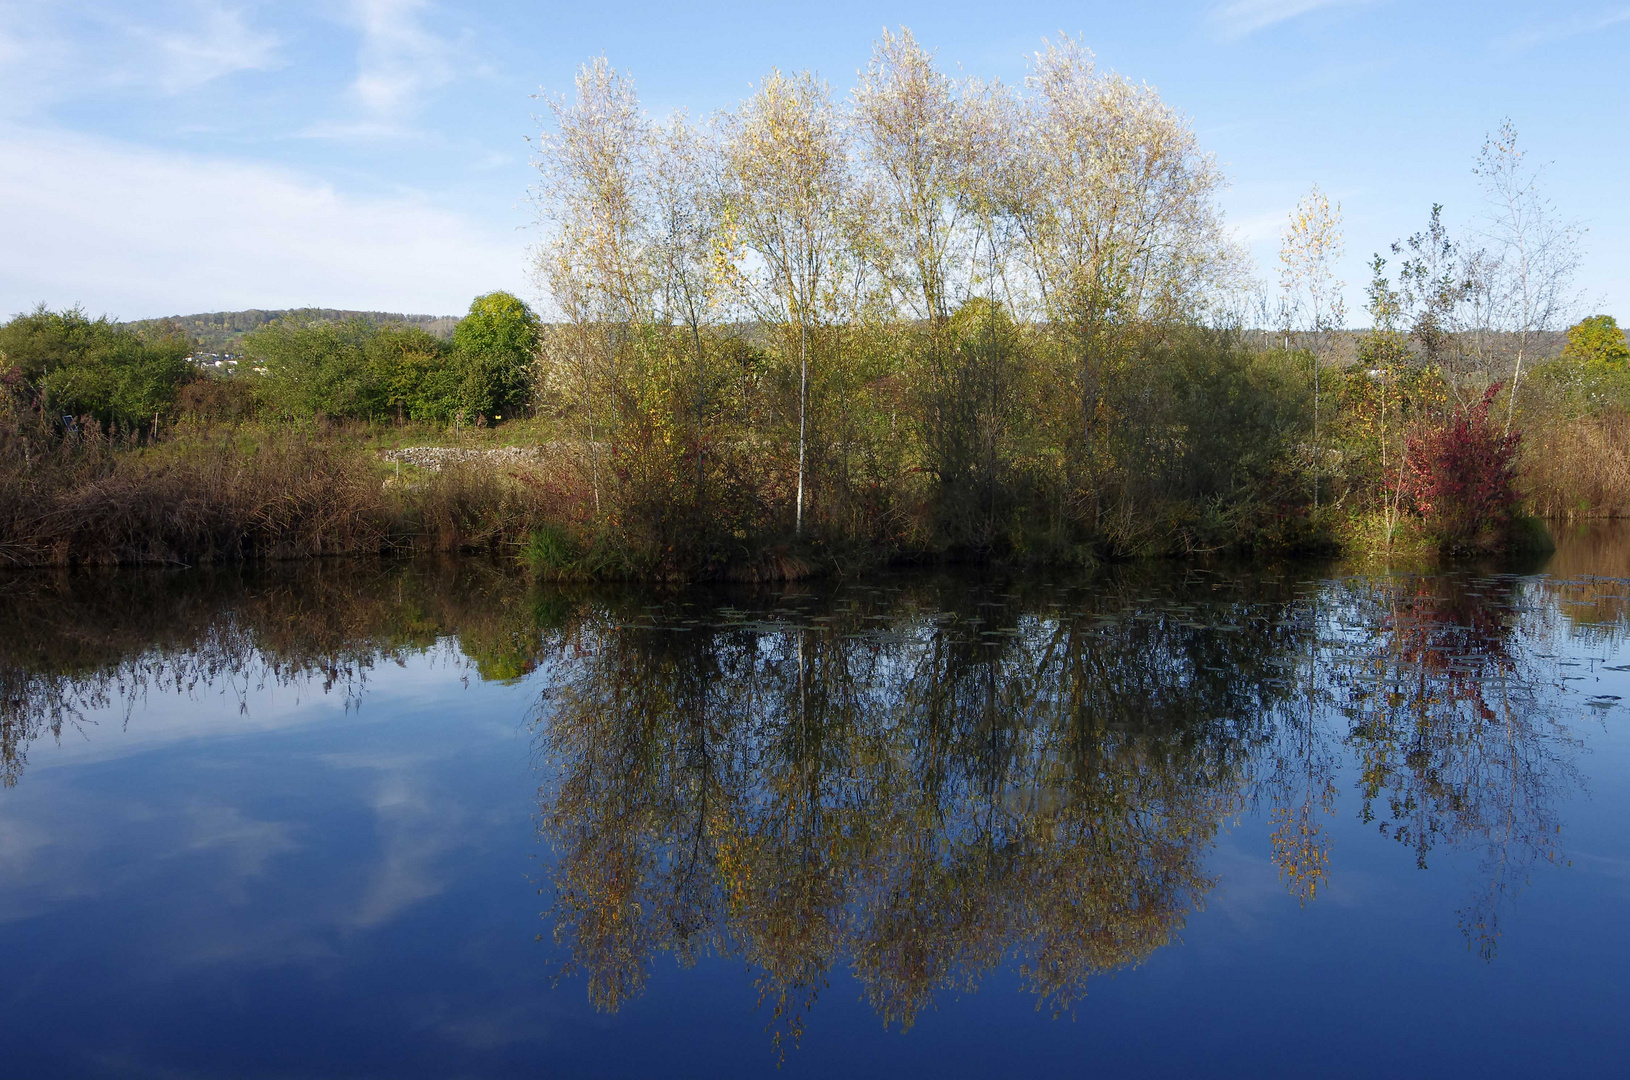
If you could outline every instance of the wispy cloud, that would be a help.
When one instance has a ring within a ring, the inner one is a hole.
[[[239,71],[271,69],[282,65],[277,36],[253,26],[243,9],[214,0],[192,0],[160,6],[136,19],[122,11],[97,8],[81,11],[42,0],[0,0],[0,114],[20,118],[56,102],[105,95],[110,89],[178,95]]]
[[[465,815],[442,793],[429,792],[418,778],[400,771],[384,776],[374,802],[382,844],[382,859],[374,869],[354,917],[354,925],[364,930],[388,923],[405,910],[446,890],[450,878],[442,864],[444,855],[458,846],[460,818]]]
[[[195,5],[185,29],[161,29],[139,26],[128,27],[132,36],[155,47],[158,83],[166,92],[179,93],[240,71],[267,70],[280,66],[279,47],[281,43],[275,35],[252,28],[242,11],[214,3],[203,2]]]
[[[183,311],[296,306],[312,303],[367,309],[439,312],[463,310],[470,296],[495,288],[524,289],[523,240],[501,226],[483,225],[415,193],[373,196],[342,193],[314,178],[266,165],[152,150],[89,136],[0,126],[0,203],[7,213],[6,259],[0,261],[0,318],[45,301],[55,307],[83,300],[92,310],[135,319]],[[119,176],[118,198],[107,196],[108,176]]]
[[[1536,25],[1496,40],[1494,44],[1497,49],[1511,53],[1521,52],[1545,45],[1554,44],[1574,37],[1597,32],[1630,22],[1630,6],[1600,11],[1594,15],[1583,15]]]
[[[1229,221],[1229,228],[1236,242],[1248,245],[1277,240],[1284,230],[1290,213],[1289,209],[1281,209],[1272,210],[1242,215]]]
[[[1236,41],[1273,26],[1319,9],[1351,3],[1356,0],[1235,0],[1212,10],[1211,21],[1225,40]]]
[[[436,36],[422,23],[429,6],[424,0],[356,0],[352,12],[363,35],[358,57],[358,73],[352,89],[365,109],[376,116],[395,116],[412,109],[425,92],[449,83],[454,75],[454,44]]]
[[[292,133],[294,138],[302,139],[374,142],[389,140],[422,139],[426,134],[424,130],[390,119],[382,120],[367,119],[363,120],[319,120]]]

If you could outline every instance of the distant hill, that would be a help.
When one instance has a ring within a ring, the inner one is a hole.
[[[1326,361],[1344,365],[1356,362],[1359,346],[1363,337],[1370,332],[1369,328],[1361,327],[1329,333],[1324,344]],[[1525,365],[1559,356],[1566,341],[1566,331],[1531,332],[1525,346]],[[1293,331],[1288,338],[1277,329],[1249,328],[1244,333],[1246,342],[1255,349],[1272,350],[1279,348],[1283,342],[1294,348],[1304,348],[1310,344],[1310,335]],[[1490,331],[1484,334],[1483,350],[1492,361],[1496,373],[1508,367],[1517,347],[1518,335],[1512,332]],[[1466,334],[1460,344],[1463,349],[1470,351],[1473,345]]]
[[[206,313],[135,321],[124,324],[140,333],[184,333],[204,352],[234,352],[245,334],[269,323],[284,319],[300,323],[339,322],[360,319],[379,326],[402,325],[417,327],[438,338],[450,339],[459,317],[317,308],[297,308],[273,310],[251,309],[242,311]]]

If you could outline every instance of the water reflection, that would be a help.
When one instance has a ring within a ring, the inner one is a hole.
[[[0,576],[0,777],[9,788],[22,776],[30,744],[41,738],[61,739],[65,732],[92,733],[91,715],[119,706],[126,717],[158,695],[226,690],[246,712],[253,696],[270,687],[287,687],[315,694],[340,694],[358,704],[375,669],[423,652],[446,649],[483,679],[512,680],[530,674],[547,645],[547,629],[559,619],[562,597],[530,589],[505,568],[477,561],[410,564],[342,563],[247,569]]]
[[[972,990],[993,967],[1014,964],[1041,1009],[1069,1010],[1094,975],[1138,962],[1174,937],[1214,884],[1204,867],[1220,826],[1247,805],[1269,808],[1272,855],[1290,892],[1311,901],[1332,870],[1323,821],[1334,809],[1340,762],[1354,757],[1364,819],[1409,847],[1420,868],[1441,843],[1483,851],[1485,877],[1461,918],[1466,933],[1492,958],[1501,903],[1535,862],[1559,857],[1557,803],[1576,783],[1571,739],[1548,708],[1558,671],[1543,648],[1546,620],[1526,627],[1521,612],[1575,585],[1463,574],[1300,583],[1287,578],[1129,572],[1073,589],[1024,589],[936,579],[894,589],[776,598],[778,606],[707,613],[688,606],[588,614],[564,636],[538,730],[555,783],[544,790],[541,828],[558,850],[554,936],[598,1005],[612,1010],[641,990],[654,957],[668,952],[684,964],[709,951],[743,958],[784,1031],[794,1035],[818,992],[847,964],[885,1022],[906,1026],[942,992]]]
[[[1492,959],[1503,908],[1536,864],[1563,858],[1561,804],[1580,784],[1568,718],[1589,709],[1559,644],[1565,638],[1616,647],[1626,628],[1627,589],[1620,579],[1474,573],[1353,577],[1142,567],[1059,583],[923,574],[768,592],[575,591],[529,586],[501,567],[465,562],[271,571],[0,578],[0,773],[9,787],[24,779],[29,746],[136,708],[160,693],[228,692],[244,710],[270,685],[364,702],[369,683],[412,654],[439,650],[468,677],[537,684],[538,828],[553,854],[541,864],[553,960],[602,1009],[615,1010],[642,993],[658,958],[736,957],[752,971],[775,1040],[796,1039],[820,994],[836,980],[856,979],[884,1023],[905,1028],[941,995],[974,991],[992,971],[1014,970],[1041,1010],[1069,1012],[1097,975],[1138,963],[1177,936],[1216,885],[1209,865],[1222,828],[1249,811],[1271,822],[1266,846],[1287,891],[1310,904],[1342,869],[1328,838],[1341,793],[1356,790],[1359,815],[1426,869],[1444,846],[1478,853],[1482,870],[1458,919],[1473,945]]]
[[[596,612],[568,634],[538,733],[558,782],[546,791],[542,828],[559,849],[555,933],[601,1006],[612,1009],[640,990],[654,953],[671,952],[685,962],[708,950],[742,956],[758,973],[761,993],[790,1032],[841,962],[848,961],[883,1019],[906,1025],[940,990],[972,989],[993,966],[1012,961],[1043,1007],[1067,1010],[1093,974],[1135,962],[1171,939],[1211,886],[1203,861],[1221,820],[1238,807],[1260,747],[1289,696],[1278,662],[1305,632],[1288,607],[1247,584],[1194,576],[1157,599],[1126,579],[1106,588],[1029,596],[952,582],[779,599],[780,610],[726,610],[726,620],[696,619],[683,607],[652,613],[649,627]]]
[[[1356,758],[1362,817],[1412,850],[1418,867],[1426,869],[1430,852],[1441,842],[1479,849],[1486,881],[1481,893],[1462,912],[1462,927],[1486,957],[1494,955],[1500,901],[1523,882],[1532,864],[1559,858],[1558,802],[1579,781],[1571,753],[1576,743],[1549,705],[1562,673],[1546,646],[1549,628],[1543,620],[1525,627],[1521,613],[1550,591],[1553,603],[1575,583],[1546,583],[1537,596],[1515,577],[1452,574],[1377,582],[1348,582],[1336,595],[1344,628],[1323,665],[1348,746]]]

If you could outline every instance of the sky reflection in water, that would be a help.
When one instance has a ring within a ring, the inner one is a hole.
[[[0,1018],[10,1076],[561,1076],[1002,1074],[1034,1069],[1160,1075],[1539,1073],[1612,1068],[1626,1051],[1630,787],[1630,535],[1599,530],[1572,538],[1537,572],[1354,576],[1319,568],[1135,567],[1079,580],[915,573],[762,592],[538,589],[483,564],[4,579],[0,595],[0,937],[7,978]]]

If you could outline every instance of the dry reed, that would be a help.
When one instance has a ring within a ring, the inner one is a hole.
[[[187,564],[420,550],[495,549],[520,542],[559,502],[540,479],[515,468],[479,462],[463,463],[417,480],[394,482],[371,454],[359,446],[293,431],[272,434],[250,443],[229,438],[138,448],[91,428],[63,436],[37,423],[0,423],[0,566]]]
[[[1630,415],[1615,411],[1598,415],[1531,427],[1524,434],[1524,468],[1530,511],[1551,521],[1584,518],[1616,518],[1630,516]]]

